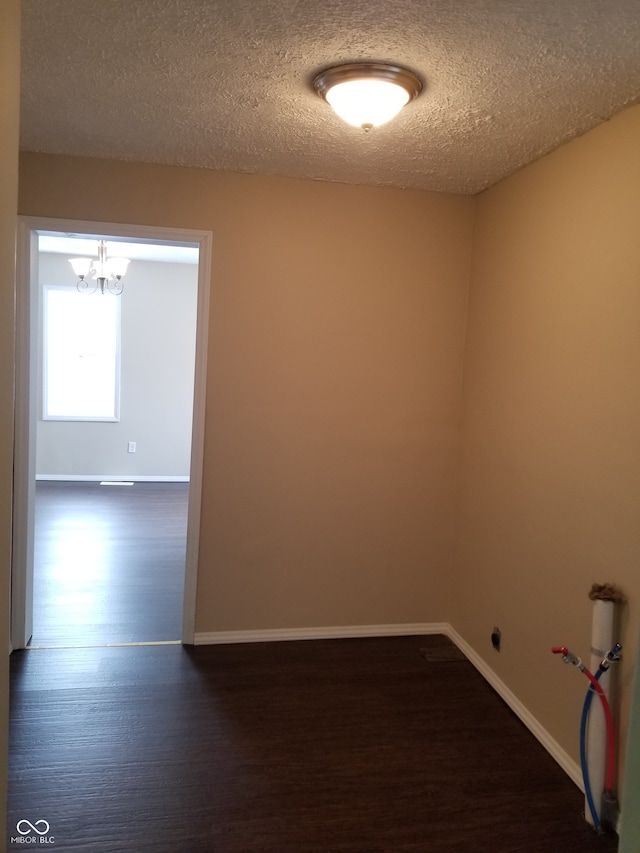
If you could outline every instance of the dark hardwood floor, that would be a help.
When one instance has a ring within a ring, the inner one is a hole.
[[[34,571],[34,628],[31,646],[79,646],[111,643],[178,640],[181,636],[188,491],[188,483],[136,483],[129,487],[107,486],[91,483],[38,481],[36,488]]]
[[[348,853],[608,853],[616,849],[616,837],[598,837],[582,820],[583,796],[468,661],[428,662],[419,650],[448,645],[444,637],[402,637],[200,647],[158,646],[23,651],[12,654],[9,825],[14,836],[18,821],[47,821],[57,851],[185,853]]]

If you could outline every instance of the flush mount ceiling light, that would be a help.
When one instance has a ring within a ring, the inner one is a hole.
[[[352,125],[367,130],[387,122],[399,113],[403,106],[419,95],[423,87],[422,83],[416,74],[410,70],[396,65],[372,62],[361,62],[332,67],[319,73],[313,81],[314,90],[329,103],[334,110],[343,120]]]

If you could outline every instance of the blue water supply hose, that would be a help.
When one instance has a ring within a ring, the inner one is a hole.
[[[593,821],[594,827],[598,832],[602,831],[601,823],[594,800],[590,782],[586,745],[586,736],[588,717],[595,690],[590,683],[586,694],[582,712],[580,730],[580,758],[586,798]],[[595,679],[599,681],[602,675],[608,670],[610,663],[618,660],[622,647],[617,642],[601,663],[595,675]]]
[[[582,712],[580,730],[580,754],[581,766],[586,798],[595,829],[600,832],[601,830],[601,824],[593,798],[588,769],[588,764],[586,746],[586,738],[587,724],[590,707],[594,694],[594,690],[591,683],[587,690]],[[599,669],[595,675],[595,679],[599,680],[604,670]]]

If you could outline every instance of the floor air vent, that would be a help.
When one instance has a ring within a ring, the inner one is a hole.
[[[454,645],[449,645],[440,647],[422,648],[419,649],[420,654],[429,662],[443,662],[466,661],[467,659],[463,653]]]

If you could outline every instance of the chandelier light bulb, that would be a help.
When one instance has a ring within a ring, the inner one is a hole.
[[[126,273],[129,262],[130,263],[129,259],[118,257],[108,258],[107,264],[107,268],[110,274],[118,279],[122,278]]]
[[[79,257],[79,258],[68,259],[75,273],[80,279],[83,279],[90,273],[92,262],[90,258]]]

